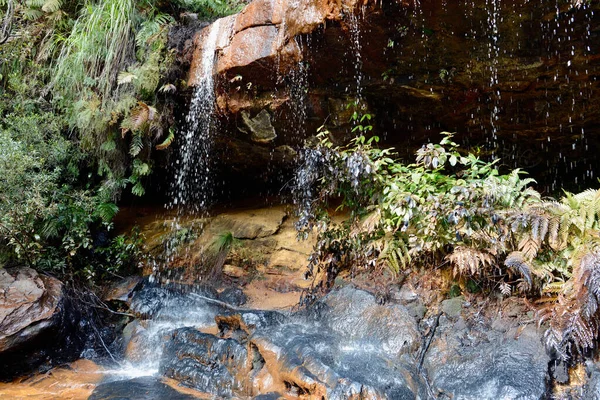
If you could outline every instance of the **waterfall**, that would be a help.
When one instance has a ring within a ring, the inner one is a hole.
[[[491,93],[491,108],[489,120],[490,122],[489,126],[490,132],[488,136],[493,159],[497,158],[496,151],[498,144],[498,121],[500,109],[501,94],[498,88],[499,81],[498,76],[498,64],[500,55],[499,40],[499,24],[500,0],[487,0],[486,3],[488,14],[487,22],[488,26],[488,35],[489,39],[488,48],[489,72],[489,86]]]
[[[171,202],[167,208],[176,207],[195,213],[205,211],[211,200],[212,195],[211,156],[215,130],[214,107],[215,102],[213,72],[216,48],[221,19],[206,28],[207,32],[202,47],[201,65],[196,70],[197,75],[195,80],[198,82],[193,93],[189,112],[186,118],[186,129],[183,133],[179,156],[176,162],[176,171],[171,194]]]
[[[352,12],[349,16],[349,27],[351,43],[350,44],[350,50],[356,58],[353,60],[354,68],[354,80],[356,84],[356,99],[360,100],[362,96],[362,83],[363,77],[362,64],[362,57],[361,53],[362,49],[361,41],[360,37],[361,35],[359,23],[359,17]]]

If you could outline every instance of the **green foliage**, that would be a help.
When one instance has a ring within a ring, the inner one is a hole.
[[[242,10],[247,2],[243,0],[177,0],[177,4],[182,8],[193,13],[197,13],[199,18],[204,19],[213,19],[233,14]]]
[[[156,95],[161,77],[169,66],[171,55],[166,49],[168,27],[173,21],[172,17],[161,13],[150,3],[118,0],[111,0],[104,2],[87,2],[62,45],[62,49],[56,61],[52,84],[54,91],[54,101],[69,118],[71,126],[79,132],[82,147],[91,152],[98,164],[98,174],[104,178],[103,188],[109,198],[117,200],[123,187],[130,185],[133,195],[144,195],[143,178],[151,173],[151,148],[153,143],[162,143],[157,149],[165,149],[173,139],[164,134],[163,107],[159,107]]]
[[[134,0],[108,0],[96,3],[87,3],[74,25],[70,34],[65,40],[59,57],[56,63],[57,67],[54,78],[55,86],[65,93],[80,93],[96,89],[105,102],[117,95],[112,91],[117,73],[125,67],[134,45],[134,38],[132,34],[136,7]]]
[[[469,291],[500,289],[503,296],[518,292],[530,296],[545,296],[548,306],[540,310],[540,322],[548,321],[550,325],[546,335],[547,344],[567,359],[573,347],[581,351],[594,347],[600,325],[600,191],[590,190],[577,194],[566,193],[560,201],[542,199],[538,192],[529,187],[533,180],[524,177],[518,169],[502,175],[497,168],[497,161],[487,162],[470,153],[463,152],[446,131],[439,144],[427,144],[417,151],[416,162],[408,164],[397,161],[392,150],[374,148],[377,139],[358,136],[346,147],[334,147],[326,130],[320,129],[318,146],[305,150],[304,165],[299,171],[297,179],[300,216],[297,226],[301,237],[316,226],[320,231],[316,248],[310,259],[309,273],[324,270],[329,284],[342,269],[374,269],[387,266],[394,274],[412,267],[434,268],[447,264],[456,276],[462,276],[472,283]],[[350,212],[350,218],[342,224],[332,224],[326,210],[336,201]]]
[[[236,239],[231,231],[224,231],[218,235],[213,242],[213,246],[217,252],[229,252],[235,243]]]
[[[130,247],[109,246],[109,250],[98,249],[94,242],[94,232],[110,231],[110,221],[118,210],[115,204],[104,201],[93,189],[80,186],[79,165],[85,157],[74,144],[62,135],[65,127],[64,120],[53,114],[30,106],[30,110],[15,109],[10,113],[4,115],[0,127],[0,139],[3,144],[0,148],[0,256],[6,264],[25,264],[61,275],[73,275],[85,270],[96,275],[98,270],[115,271],[124,263],[113,263],[115,258],[133,257],[134,253]]]

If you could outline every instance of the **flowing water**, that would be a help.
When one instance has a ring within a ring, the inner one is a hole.
[[[177,207],[188,212],[198,213],[206,210],[210,203],[213,195],[212,188],[212,151],[215,132],[217,128],[214,116],[215,102],[213,72],[215,60],[216,47],[221,20],[218,20],[205,29],[208,31],[203,42],[201,62],[201,67],[197,69],[197,82],[186,119],[187,126],[181,137],[180,153],[175,166],[176,170],[171,195],[172,201],[166,206],[170,208]]]
[[[180,219],[191,214],[205,214],[213,196],[212,167],[212,152],[215,133],[217,128],[214,116],[215,101],[213,71],[215,62],[216,47],[221,20],[217,20],[207,28],[203,44],[200,68],[197,69],[196,85],[186,119],[186,129],[182,132],[179,157],[176,161],[176,170],[171,195],[172,199],[166,208],[176,208],[179,216],[173,220],[171,229],[174,233],[181,229]],[[185,296],[177,296],[172,301],[170,292],[157,289],[157,294],[149,300],[153,302],[152,318],[144,325],[139,325],[134,328],[139,342],[135,345],[135,358],[126,359],[116,368],[109,369],[103,372],[110,379],[127,379],[144,376],[153,376],[157,374],[164,334],[175,328],[189,326],[200,328],[214,322],[214,314],[207,313],[202,301],[200,306],[192,293]],[[151,281],[155,281],[160,274],[162,265],[155,265]],[[142,311],[147,312],[148,304],[141,304]],[[171,260],[168,255],[167,264]]]

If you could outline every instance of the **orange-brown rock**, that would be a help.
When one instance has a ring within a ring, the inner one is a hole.
[[[283,74],[289,71],[299,61],[303,59],[302,51],[294,38],[300,35],[312,33],[316,28],[325,26],[328,21],[340,21],[345,13],[354,13],[364,3],[354,0],[254,0],[238,14],[224,18],[219,21],[219,30],[217,47],[219,54],[215,72],[221,74],[234,75],[244,69],[243,75],[247,74],[247,66],[253,69],[251,77],[245,76],[246,82],[253,81],[259,76],[264,75],[271,79],[275,77],[274,73]],[[197,74],[201,59],[207,28],[195,36],[195,49],[188,84],[194,86],[199,78]]]
[[[59,305],[63,297],[62,283],[56,279],[51,277],[40,275],[35,271],[29,268],[11,271],[0,268],[0,352],[10,350],[26,342],[34,339],[45,330],[54,326],[56,322],[57,315],[60,311]]]

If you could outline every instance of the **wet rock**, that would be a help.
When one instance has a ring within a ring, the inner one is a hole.
[[[254,397],[253,399],[256,400],[275,400],[286,399],[279,393],[265,393],[267,394],[262,394]]]
[[[128,302],[133,292],[139,283],[141,282],[142,278],[138,276],[132,276],[123,279],[119,281],[108,287],[103,297],[105,301],[113,301]]]
[[[415,320],[420,321],[425,315],[427,311],[427,308],[419,301],[417,301],[412,303],[407,306],[407,309],[409,313]]]
[[[232,397],[233,393],[248,392],[249,375],[251,364],[248,363],[248,353],[246,348],[233,339],[222,339],[212,335],[203,333],[191,328],[182,328],[173,331],[164,349],[159,370],[162,375],[176,380],[203,392],[208,392],[214,395]]]
[[[171,296],[168,290],[157,285],[144,285],[144,287],[134,293],[131,299],[129,309],[140,317],[148,316],[150,317],[154,315],[163,307],[163,303]]]
[[[272,207],[274,208],[242,211],[221,214],[215,218],[211,225],[211,230],[218,234],[224,231],[231,231],[234,237],[238,239],[253,239],[264,238],[275,234],[280,228],[287,214],[283,207]]]
[[[459,316],[461,312],[464,301],[464,297],[460,296],[442,301],[441,305],[443,313],[449,318],[455,318]]]
[[[54,278],[42,275],[28,268],[10,270],[0,269],[0,380],[10,380],[18,376],[38,370],[47,370],[56,365],[77,359],[91,335],[90,328],[92,322],[82,318],[86,308],[86,304],[78,304],[68,295],[61,282]],[[77,293],[79,297],[84,297],[85,293]],[[101,329],[100,336],[105,332]]]
[[[596,400],[600,400],[600,363],[595,363],[591,361],[587,361],[587,367],[588,379],[583,391],[582,399]]]
[[[536,329],[532,326],[514,328],[505,333],[494,330],[490,327],[480,323],[476,323],[469,327],[462,323],[463,328],[442,317],[434,339],[430,346],[426,356],[424,365],[434,392],[452,398],[468,400],[473,399],[541,399],[546,391],[546,381],[549,358],[546,353]]]
[[[88,400],[162,400],[166,399],[173,400],[192,400],[197,398],[194,396],[181,393],[167,385],[161,382],[155,377],[141,377],[133,379],[109,382],[98,385],[91,395]]]
[[[233,265],[229,264],[225,264],[223,267],[223,274],[233,278],[242,278],[248,276],[248,272],[246,272],[243,268]]]
[[[241,331],[248,335],[253,334],[257,329],[261,329],[282,324],[285,320],[285,316],[279,312],[273,311],[250,310],[246,311],[232,312],[223,313],[215,317],[216,322],[220,332],[224,333],[229,331],[233,332],[237,331]]]
[[[40,275],[32,269],[24,268],[17,270],[10,270],[0,269],[0,352],[4,352],[15,348],[36,338],[45,331],[56,327],[60,320],[63,309],[61,305],[64,301],[63,284],[55,278]]]
[[[325,306],[320,312],[318,319],[344,339],[373,341],[389,354],[398,356],[416,349],[420,342],[420,334],[415,319],[404,306],[397,304],[380,305],[372,294],[361,290],[346,286],[327,295],[320,303]]]
[[[399,360],[392,360],[386,357],[382,349],[360,342],[340,340],[339,336],[327,330],[314,325],[289,323],[259,331],[250,339],[264,360],[265,367],[269,372],[274,382],[285,382],[289,395],[305,393],[316,398],[339,399],[357,398],[366,399],[413,399],[424,395],[422,382],[409,364]]]
[[[239,306],[244,305],[247,301],[247,297],[241,289],[236,287],[228,287],[222,291],[219,295],[219,300],[231,305],[235,306]]]
[[[149,282],[147,280],[138,286],[131,296],[129,308],[131,312],[143,318],[149,318],[167,320],[183,320],[202,315],[206,315],[197,322],[203,321],[208,322],[212,321],[215,315],[224,309],[211,299],[218,299],[218,293],[212,288],[194,285],[181,285],[169,284],[163,285]]]
[[[269,143],[275,139],[277,135],[273,126],[271,123],[271,117],[267,110],[263,109],[255,117],[251,118],[244,110],[241,114],[244,127],[237,128],[243,132],[249,134],[253,142],[265,144]]]

